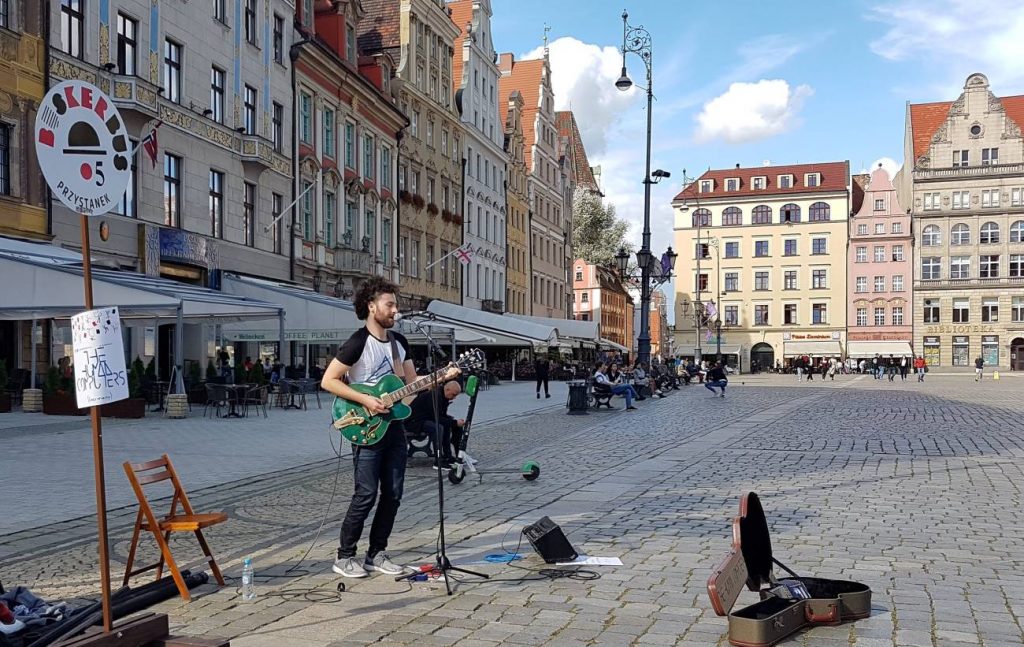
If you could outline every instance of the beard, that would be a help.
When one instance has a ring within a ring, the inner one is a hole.
[[[395,317],[392,315],[387,315],[379,313],[374,313],[373,315],[374,321],[384,329],[389,329],[393,327],[395,323]]]

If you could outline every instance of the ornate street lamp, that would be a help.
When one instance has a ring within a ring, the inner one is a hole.
[[[314,291],[319,293],[322,284],[323,276],[320,270],[318,268],[313,275],[313,287]]]

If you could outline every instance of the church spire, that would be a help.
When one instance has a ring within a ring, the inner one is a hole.
[[[543,30],[544,31],[543,38],[543,51],[545,59],[547,59],[549,55],[548,38],[548,34],[552,28],[545,23]]]

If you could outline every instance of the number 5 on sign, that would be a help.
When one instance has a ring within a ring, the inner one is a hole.
[[[73,365],[77,404],[81,408],[119,401],[129,397],[124,350],[117,307],[86,311],[73,316],[71,320],[73,339]]]

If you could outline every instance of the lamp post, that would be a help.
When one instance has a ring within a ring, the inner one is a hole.
[[[640,274],[641,309],[639,333],[637,339],[637,359],[641,362],[649,365],[650,357],[650,306],[653,272],[653,258],[650,248],[650,217],[651,185],[671,175],[667,172],[658,169],[652,174],[651,165],[652,105],[653,100],[652,81],[652,45],[650,33],[642,26],[633,27],[628,24],[628,13],[624,11],[621,16],[623,25],[622,65],[620,78],[614,84],[620,91],[627,91],[634,84],[627,74],[626,53],[635,53],[643,60],[646,70],[647,119],[646,136],[646,149],[644,187],[644,224],[641,249],[636,253]],[[625,275],[625,267],[628,261],[628,256],[623,248],[617,256],[621,275]],[[666,275],[662,282],[671,277],[671,267],[667,272],[661,268],[660,275]],[[675,254],[669,249],[672,263],[674,268]]]
[[[639,276],[630,274],[628,266],[630,255],[623,246],[615,256],[620,278],[624,281],[641,281],[641,332],[638,340],[637,360],[647,364],[650,360],[649,315],[651,295],[654,289],[671,279],[673,275],[673,270],[678,255],[669,246],[663,254],[659,262],[655,260],[649,249],[637,252],[637,259],[640,272]],[[646,338],[646,348],[642,345],[641,340]]]

